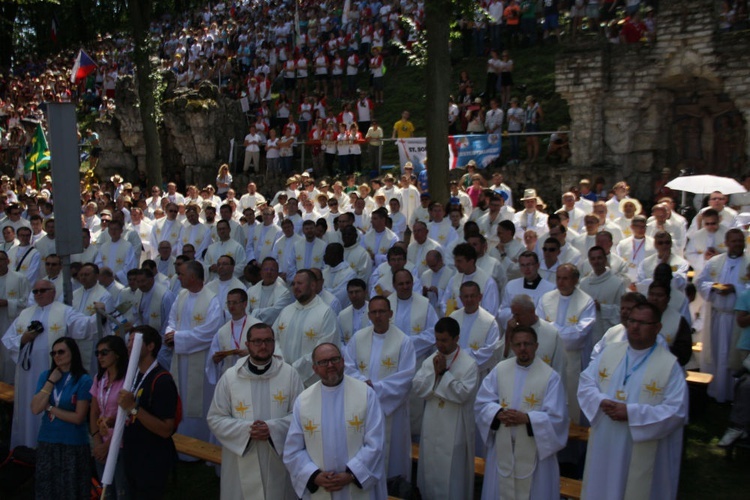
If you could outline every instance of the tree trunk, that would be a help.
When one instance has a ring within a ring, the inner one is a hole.
[[[151,49],[148,30],[151,14],[152,4],[151,0],[129,0],[131,30],[135,42],[134,55],[139,102],[139,109],[143,126],[144,142],[146,151],[145,166],[149,185],[162,186],[162,159],[160,139],[157,118],[157,108],[156,87],[158,76],[151,62]]]
[[[8,75],[14,53],[13,37],[15,20],[18,11],[19,5],[16,1],[0,1],[0,72]]]
[[[428,171],[428,185],[431,198],[442,203],[447,203],[449,197],[448,182],[448,150],[447,146],[448,128],[447,110],[451,77],[451,64],[449,46],[449,40],[452,5],[451,0],[429,0],[425,5],[427,40],[427,62],[426,66],[427,86],[426,93],[427,99],[426,120]]]

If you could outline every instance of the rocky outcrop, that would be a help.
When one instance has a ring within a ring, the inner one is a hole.
[[[188,182],[202,184],[213,183],[220,164],[230,159],[230,141],[242,142],[246,129],[246,121],[238,101],[221,95],[218,87],[208,82],[202,82],[198,89],[177,88],[171,84],[171,74],[165,74],[167,89],[162,99],[162,112],[163,120],[160,128],[165,178],[171,178],[174,172],[180,172]],[[137,178],[137,169],[145,171],[145,148],[137,95],[133,77],[126,76],[118,79],[116,91],[117,105],[114,116],[97,120],[94,125],[95,131],[99,134],[102,151],[97,174],[104,179],[117,172],[127,178]]]

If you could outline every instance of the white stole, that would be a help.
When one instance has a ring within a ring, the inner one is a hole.
[[[500,489],[503,493],[503,498],[525,500],[529,498],[532,478],[537,465],[537,448],[534,437],[528,435],[525,426],[519,426],[513,428],[501,424],[496,433],[495,449],[497,461]],[[528,368],[522,391],[520,407],[515,409],[528,413],[532,411],[540,411],[544,400],[550,377],[553,372],[552,368],[536,357]],[[496,368],[499,402],[503,409],[511,405],[515,395],[515,382],[517,362],[514,358],[500,363]]]
[[[650,497],[655,462],[659,440],[650,440],[642,442],[633,442],[633,445],[628,472],[624,500],[639,500]],[[654,350],[646,362],[643,383],[639,394],[638,403],[643,404],[658,405],[664,400],[664,392],[676,359],[667,349],[655,345]],[[613,374],[627,353],[629,342],[621,342],[608,347],[602,352],[599,364],[598,380],[600,391],[607,394]],[[595,433],[589,441],[590,449]]]
[[[424,301],[418,300],[417,296],[412,296],[410,311],[410,327],[409,331],[403,330],[406,335],[416,335],[428,328],[427,319],[429,301],[425,300]],[[395,318],[398,308],[399,301],[396,294],[393,293],[388,296],[388,299],[391,304],[391,308]]]
[[[378,380],[382,380],[398,370],[399,361],[402,339],[398,329],[392,326],[385,334],[379,334],[383,339],[383,345],[381,353],[381,360],[378,372]],[[372,374],[373,367],[369,366],[374,332],[373,327],[369,327],[365,330],[361,330],[356,339],[356,365],[362,374]]]
[[[329,470],[324,460],[323,446],[322,411],[322,395],[321,382],[319,381],[299,395],[299,416],[304,432],[305,448],[311,459],[321,470]],[[367,384],[350,377],[344,377],[344,415],[347,450],[349,459],[355,456],[362,446],[365,436],[367,412]],[[352,483],[348,486],[350,498],[357,500],[370,499],[370,492],[362,490]],[[328,500],[332,494],[320,488],[313,494],[309,496],[313,499]],[[341,432],[339,428],[331,431]]]
[[[261,470],[258,452],[256,449],[248,449],[246,453],[238,457],[236,474],[238,475],[244,498],[267,498],[261,475]],[[263,379],[268,382],[270,401],[267,407],[272,412],[263,419],[271,419],[284,417],[287,413],[288,401],[290,396],[288,388],[293,386],[288,379],[293,370],[278,370],[278,375]],[[232,406],[231,413],[232,418],[253,423],[257,417],[253,403],[253,388],[260,385],[246,379],[242,380],[238,378],[236,383],[232,384],[232,402],[238,402]],[[256,441],[251,441],[249,448],[256,448]],[[275,358],[270,363],[279,363],[279,359]],[[246,364],[248,358],[246,357],[241,360]],[[235,365],[237,370],[246,369]],[[243,471],[252,471],[244,474]],[[274,480],[279,480],[283,478],[275,478]],[[269,367],[271,371],[275,367]]]
[[[467,338],[466,343],[466,348],[470,349],[474,352],[478,351],[486,342],[487,336],[492,325],[495,319],[491,314],[481,314],[482,310],[480,307],[477,311],[477,315],[467,336],[462,330],[463,337]],[[463,331],[463,322],[466,315],[464,308],[452,313],[450,317],[454,318],[461,325]]]
[[[187,361],[187,394],[182,394],[182,398],[185,403],[185,417],[203,417],[203,386],[206,351],[200,351],[196,353],[180,355],[185,357]],[[192,311],[186,311],[191,314],[190,323],[191,328],[202,324],[207,319],[207,312],[214,294],[204,287],[197,295]],[[185,303],[190,293],[187,289],[182,288],[173,307],[177,307],[176,314],[176,324],[179,329]],[[179,363],[172,361],[171,372],[176,384],[180,388],[179,373]]]

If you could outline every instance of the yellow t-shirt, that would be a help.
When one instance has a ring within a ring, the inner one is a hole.
[[[394,129],[396,133],[396,138],[408,138],[412,137],[414,130],[414,126],[410,121],[401,119],[394,124]]]

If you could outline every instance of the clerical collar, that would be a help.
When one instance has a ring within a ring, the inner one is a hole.
[[[270,369],[272,363],[272,359],[266,364],[262,366],[257,365],[253,363],[250,357],[248,357],[248,361],[247,365],[250,372],[257,375],[261,375],[265,373]]]
[[[528,281],[524,278],[523,284],[523,288],[526,289],[536,289],[542,280],[542,278],[539,274],[536,279],[532,281]]]

